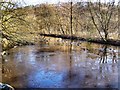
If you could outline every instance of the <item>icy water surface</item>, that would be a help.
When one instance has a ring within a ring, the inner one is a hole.
[[[65,44],[49,45],[43,45],[27,46],[23,46],[11,49],[8,56],[4,57],[4,59],[2,65],[2,81],[3,83],[7,83],[11,85],[16,88],[94,88],[92,87],[105,88],[107,87],[112,88],[118,88],[118,47],[101,45],[87,43],[77,42],[73,42],[69,47],[69,41],[64,41]]]

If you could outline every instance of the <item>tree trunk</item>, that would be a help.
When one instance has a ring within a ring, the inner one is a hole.
[[[105,41],[109,40],[108,39],[108,32],[105,32]]]

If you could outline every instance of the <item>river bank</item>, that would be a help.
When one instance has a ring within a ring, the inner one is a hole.
[[[109,39],[106,41],[103,40],[98,38],[94,39],[92,38],[85,38],[73,36],[63,35],[49,34],[40,34],[41,36],[52,37],[66,39],[77,40],[90,42],[95,43],[104,44],[116,46],[120,46],[120,40],[117,40]]]
[[[15,47],[19,46],[30,45],[35,45],[35,43],[33,42],[22,40],[24,41],[19,41],[13,42],[15,41],[8,40],[4,38],[3,39],[1,43],[1,55],[6,55],[8,50]]]

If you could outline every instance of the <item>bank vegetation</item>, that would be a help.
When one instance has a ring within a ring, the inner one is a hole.
[[[0,25],[1,23],[0,29],[0,33],[1,33],[0,37],[1,43],[3,50],[6,50],[17,45],[35,44],[41,41],[48,41],[44,36],[40,36],[40,34],[50,34],[66,36],[83,37],[81,38],[92,40],[92,39],[96,40],[100,40],[104,42],[109,42],[107,41],[111,40],[119,42],[119,27],[120,27],[119,23],[119,19],[120,13],[119,14],[120,8],[120,2],[117,3],[113,1],[104,3],[100,2],[68,2],[64,3],[50,4],[46,3],[34,5],[26,6],[21,6],[20,3],[16,2],[17,3],[9,2],[0,2]]]

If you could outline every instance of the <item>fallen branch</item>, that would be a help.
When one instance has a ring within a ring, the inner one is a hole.
[[[94,43],[105,44],[117,46],[120,46],[120,40],[117,40],[109,39],[106,41],[105,41],[101,39],[96,38],[98,39],[86,38],[85,38],[73,36],[63,35],[49,34],[40,34],[40,36],[52,37],[65,39],[76,40],[85,41]]]

